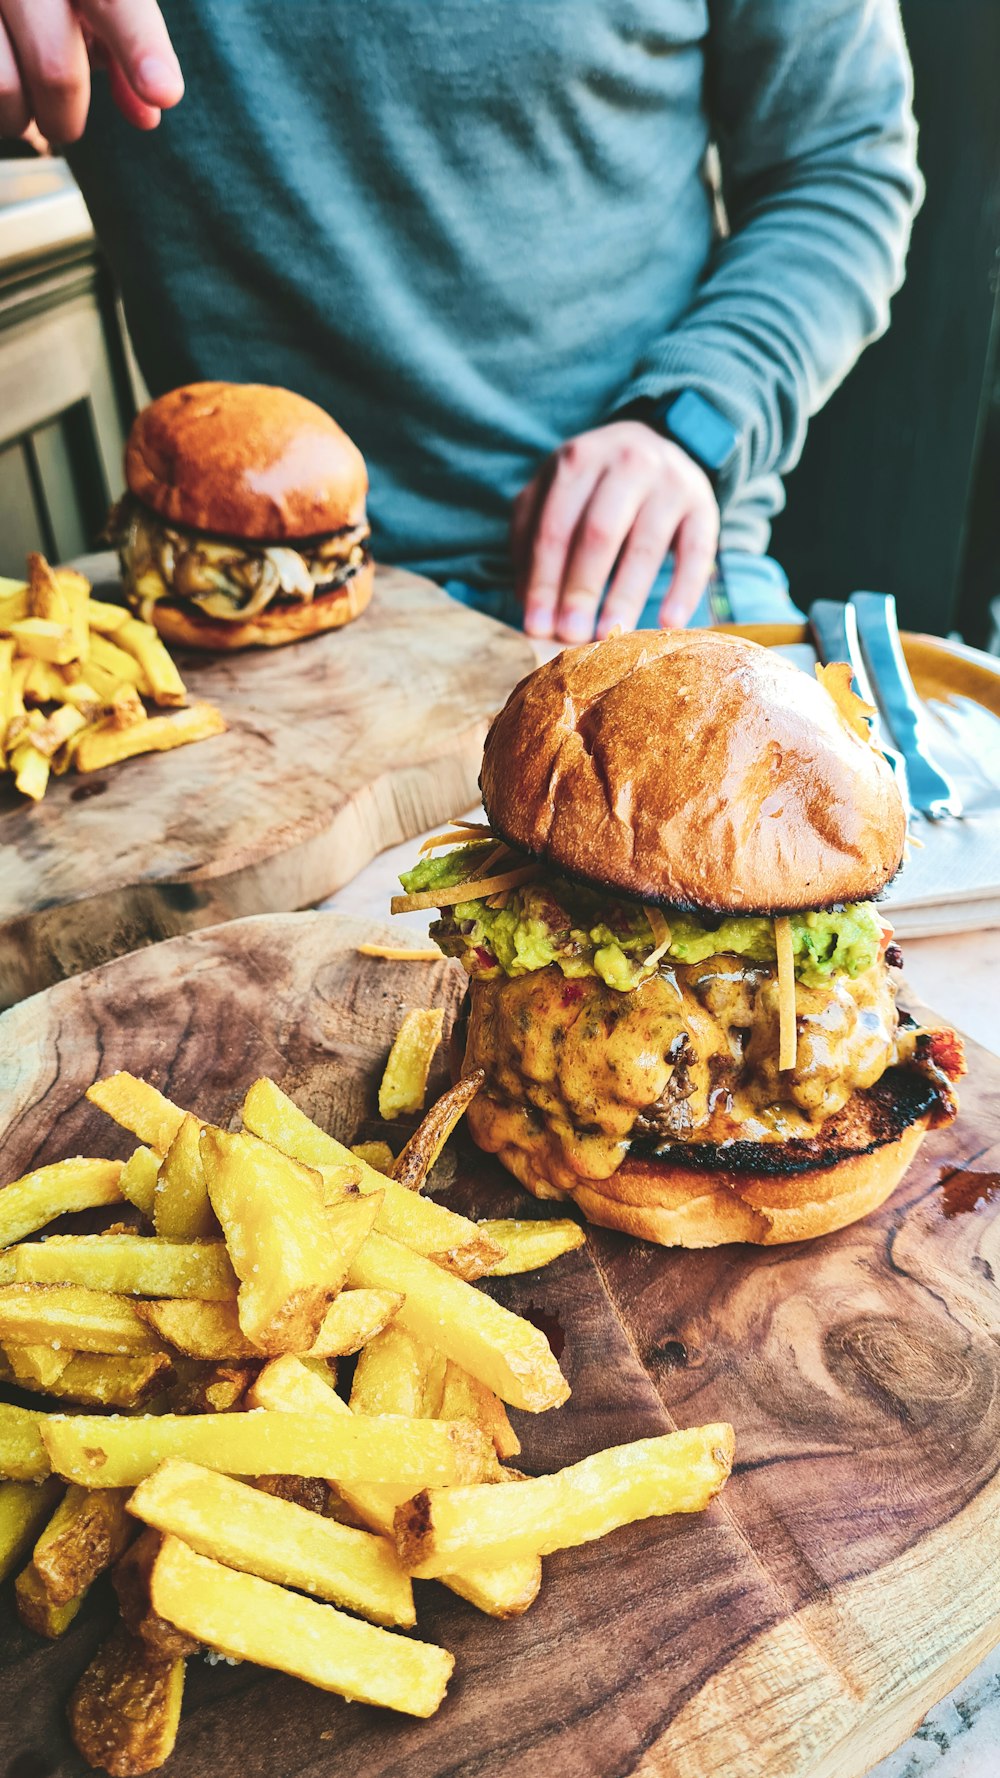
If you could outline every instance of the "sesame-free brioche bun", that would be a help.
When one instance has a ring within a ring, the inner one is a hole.
[[[235,650],[253,646],[278,646],[345,625],[362,613],[371,600],[374,582],[374,565],[370,560],[357,569],[348,581],[330,593],[320,594],[308,602],[281,601],[243,621],[212,619],[190,604],[161,600],[152,607],[151,621],[165,640],[176,645],[216,651]]]
[[[364,517],[368,482],[364,459],[355,444],[323,409],[291,391],[263,385],[204,382],[181,387],[156,399],[137,415],[128,441],[125,464],[128,487],[138,500],[171,523],[228,537],[275,543],[316,537],[358,524]]]
[[[718,630],[634,632],[566,650],[520,682],[490,729],[480,783],[491,826],[500,837],[558,869],[647,902],[720,913],[787,913],[867,900],[881,891],[901,864],[906,828],[905,811],[891,770],[883,756],[853,729],[823,685],[775,652]]]

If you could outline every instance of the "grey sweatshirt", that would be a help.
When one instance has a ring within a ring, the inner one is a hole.
[[[507,581],[509,502],[558,442],[605,421],[636,397],[696,388],[738,424],[741,451],[722,491],[724,547],[762,551],[810,417],[887,320],[919,194],[908,64],[895,0],[161,0],[188,85],[184,101],[151,136],[135,135],[116,115],[100,82],[86,136],[70,157],[120,283],[141,366],[153,392],[201,377],[280,382],[318,400],[351,432],[368,459],[377,554],[383,559],[482,586]],[[719,146],[731,234],[716,240],[703,161],[712,138]]]

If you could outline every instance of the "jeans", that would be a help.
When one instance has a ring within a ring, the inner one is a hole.
[[[715,621],[724,621],[724,606],[718,595],[720,589],[727,598],[731,621],[738,623],[803,623],[804,615],[792,602],[785,573],[774,559],[741,551],[723,551],[719,557],[721,571],[714,601],[708,589],[689,621],[690,627],[708,627]],[[472,588],[459,580],[443,581],[444,591],[459,601],[514,628],[523,628],[523,610],[512,588]],[[641,629],[657,629],[659,609],[671,576],[672,562],[668,557],[635,627]]]

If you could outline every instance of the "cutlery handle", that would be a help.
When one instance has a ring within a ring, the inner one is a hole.
[[[840,661],[847,662],[851,667],[855,691],[875,712],[872,721],[872,739],[893,769],[908,815],[912,810],[904,758],[887,737],[881,719],[878,702],[869,679],[859,641],[857,615],[852,605],[839,601],[815,600],[809,608],[808,619],[818,656],[824,664]]]
[[[932,819],[962,813],[962,803],[952,783],[935,763],[922,735],[919,700],[906,663],[899,635],[894,599],[888,595],[860,591],[852,595],[850,603],[855,612],[861,651],[890,735],[906,760],[909,783],[915,806]]]

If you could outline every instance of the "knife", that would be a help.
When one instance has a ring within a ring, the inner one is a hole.
[[[894,600],[890,595],[859,591],[851,596],[850,605],[855,613],[862,656],[890,737],[904,757],[911,799],[915,807],[932,820],[962,814],[962,803],[955,786],[935,762],[923,736],[920,703],[901,647]]]
[[[870,682],[860,647],[857,614],[853,606],[839,601],[821,599],[813,602],[809,608],[808,617],[816,651],[822,664],[844,661],[850,665],[856,694],[875,711],[872,721],[872,740],[892,767],[902,799],[908,815],[913,811],[905,760],[885,734],[879,711],[879,706]]]

